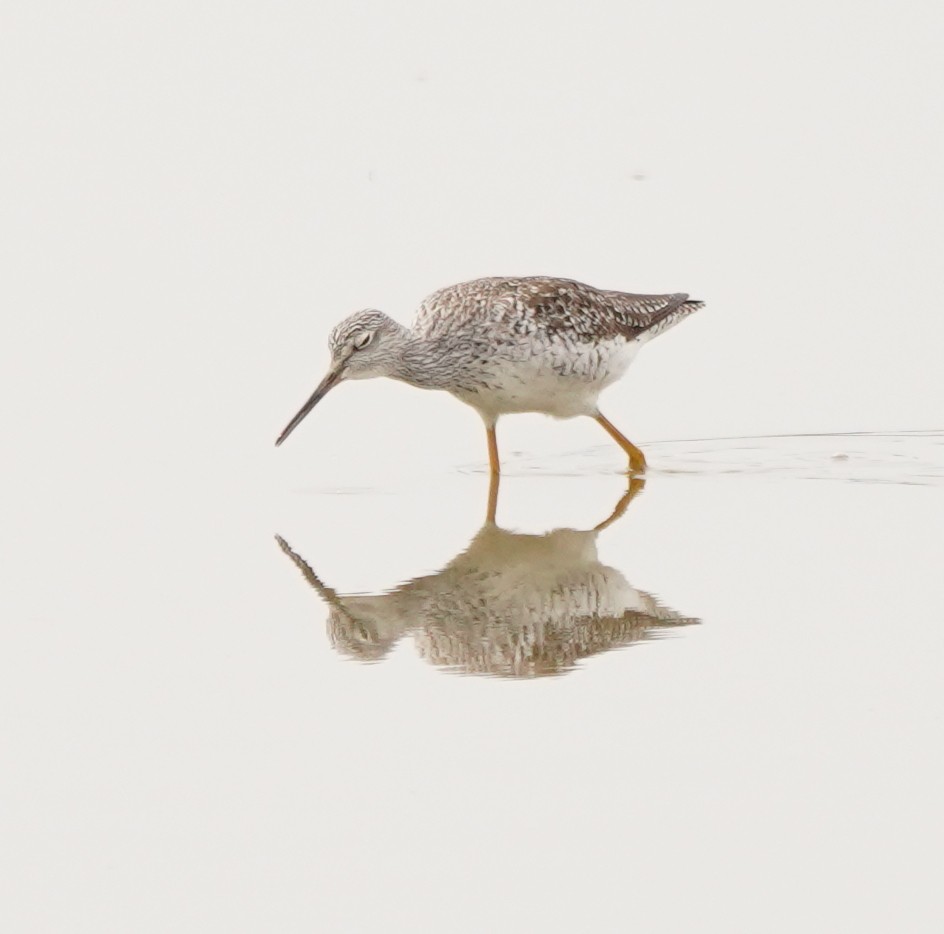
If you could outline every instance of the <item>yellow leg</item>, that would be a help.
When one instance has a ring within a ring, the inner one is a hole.
[[[489,458],[490,472],[494,477],[500,474],[500,467],[495,426],[490,426],[486,426]]]
[[[493,472],[490,476],[486,519],[486,523],[494,525],[496,520],[496,515],[500,481],[500,474]]]
[[[643,452],[630,441],[610,422],[602,414],[596,413],[595,419],[628,455],[630,471],[634,473],[641,473],[645,471],[646,465],[646,460]]]

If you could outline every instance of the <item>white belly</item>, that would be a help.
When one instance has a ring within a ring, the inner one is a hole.
[[[598,395],[601,391],[625,373],[640,345],[621,338],[613,341],[567,347],[552,345],[523,359],[496,358],[482,367],[482,384],[472,391],[464,389],[455,393],[461,400],[479,410],[485,418],[493,419],[503,414],[533,412],[564,418],[595,414]]]

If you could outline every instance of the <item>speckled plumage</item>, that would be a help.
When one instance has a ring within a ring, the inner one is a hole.
[[[380,311],[370,309],[351,315],[332,330],[329,341],[333,364],[326,379],[278,438],[280,444],[328,390],[342,380],[386,376],[423,388],[447,391],[479,411],[488,429],[491,470],[498,472],[494,427],[501,414],[538,412],[565,419],[585,414],[598,420],[629,455],[633,470],[641,470],[646,462],[640,451],[599,414],[596,401],[601,391],[624,374],[640,346],[703,306],[683,293],[645,295],[598,289],[573,280],[543,277],[493,277],[460,283],[434,292],[423,301],[411,328],[405,328]]]
[[[600,290],[573,280],[541,277],[478,279],[441,289],[424,300],[409,332],[411,339],[404,353],[405,368],[401,379],[426,387],[446,389],[481,412],[487,423],[512,412],[541,412],[563,418],[594,413],[599,392],[624,374],[640,346],[703,305],[689,300],[686,294],[642,295]]]
[[[686,294],[643,295],[603,290],[572,280],[542,277],[503,278],[495,277],[468,281],[438,290],[423,300],[411,330],[426,340],[476,330],[477,323],[487,325],[490,335],[502,334],[544,341],[559,339],[567,343],[586,342],[591,343],[611,338],[637,339],[658,324],[664,324],[661,330],[700,307],[702,303],[689,301]]]

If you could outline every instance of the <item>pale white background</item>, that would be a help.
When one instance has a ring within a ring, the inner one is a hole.
[[[330,325],[355,308],[378,306],[404,322],[432,288],[484,274],[556,274],[632,291],[689,291],[709,306],[649,347],[603,407],[634,440],[942,428],[940,256],[944,240],[943,15],[936,2],[654,3],[37,3],[7,3],[0,30],[2,289],[0,559],[2,563],[2,927],[13,932],[406,930],[939,931],[942,922],[933,871],[940,828],[940,485],[874,484],[654,476],[635,512],[601,539],[602,558],[704,625],[537,685],[464,680],[433,671],[405,644],[385,666],[360,668],[330,652],[323,629],[324,610],[271,541],[282,532],[339,588],[375,590],[444,565],[478,528],[484,501],[484,441],[477,417],[449,398],[382,382],[342,386],[277,453],[272,440],[322,375]],[[613,475],[509,481],[502,514],[532,529],[597,523],[620,494]],[[547,458],[607,441],[594,424],[521,417],[501,424],[503,450]]]

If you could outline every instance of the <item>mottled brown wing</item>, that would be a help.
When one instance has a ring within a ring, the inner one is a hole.
[[[697,303],[688,303],[692,308],[686,308],[688,294],[643,295],[599,290],[581,283],[567,280],[522,280],[519,295],[537,324],[551,335],[568,333],[580,339],[597,340],[620,336],[633,339],[651,330],[662,331],[679,317],[701,306]]]
[[[437,291],[425,299],[414,322],[414,330],[428,337],[459,333],[481,327],[504,329],[509,334],[528,335],[539,331],[550,337],[590,342],[619,336],[634,340],[642,335],[653,336],[702,305],[689,301],[686,294],[644,295],[600,290],[575,280],[543,277],[493,277],[463,282]]]

